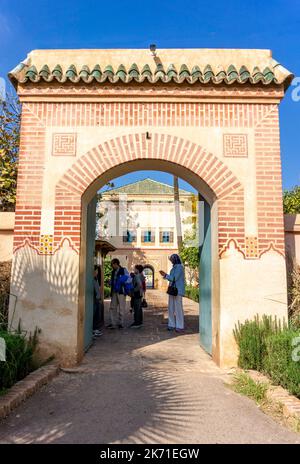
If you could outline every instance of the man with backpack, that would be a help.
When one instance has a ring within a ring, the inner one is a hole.
[[[106,328],[113,329],[117,328],[122,329],[124,328],[124,319],[126,304],[126,295],[130,294],[131,290],[131,279],[129,274],[126,268],[121,266],[119,259],[115,258],[111,261],[112,270],[111,279],[111,301],[109,313],[110,313],[110,323]]]

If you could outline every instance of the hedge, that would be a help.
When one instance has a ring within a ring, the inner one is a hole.
[[[27,339],[20,331],[14,332],[8,332],[5,330],[0,330],[0,338],[4,339],[6,346],[6,361],[0,361],[0,390],[4,390],[11,387],[15,383],[37,368],[34,361],[34,355],[38,341],[38,336],[37,338],[38,331],[36,330],[34,334]]]
[[[234,336],[239,348],[239,352],[238,365],[244,369],[254,369],[268,374],[271,379],[275,384],[280,385],[287,389],[291,393],[300,397],[300,359],[296,360],[295,353],[300,355],[300,345],[297,352],[297,345],[292,345],[299,340],[300,332],[284,323],[280,323],[277,319],[264,315],[261,319],[257,315],[253,321],[246,320],[243,324],[239,323],[235,328],[234,332]]]
[[[104,286],[104,298],[109,298],[111,293],[111,291],[110,287]]]
[[[266,340],[266,354],[264,362],[264,370],[272,379],[275,383],[282,386],[287,389],[290,393],[295,395],[300,398],[300,359],[296,362],[295,356],[300,354],[300,343],[298,343],[299,349],[298,349],[293,346],[293,342],[300,334],[293,330],[287,329],[279,333],[270,335]]]
[[[188,298],[192,299],[194,301],[199,302],[199,288],[197,287],[186,286],[185,291],[185,296]]]

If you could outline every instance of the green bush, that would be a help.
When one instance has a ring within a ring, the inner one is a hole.
[[[108,298],[110,297],[110,293],[111,293],[110,287],[104,286],[104,298]]]
[[[27,340],[20,330],[16,332],[8,332],[4,330],[0,330],[0,336],[5,340],[6,346],[6,362],[0,362],[0,391],[11,387],[13,384],[22,379],[28,374],[35,369],[34,356],[38,340],[37,336],[38,332],[37,330]]]
[[[293,360],[293,351],[296,347],[292,343],[295,338],[300,336],[299,332],[292,327],[288,327],[286,323],[281,323],[276,319],[264,315],[262,318],[256,317],[253,321],[246,320],[243,324],[239,323],[235,328],[234,332],[234,336],[239,348],[239,354],[238,363],[241,368],[246,369],[253,369],[264,372],[268,375],[275,384],[280,385],[288,389],[289,392],[300,397],[300,361]]]
[[[194,301],[199,302],[199,289],[200,288],[196,287],[187,286],[185,290],[185,296],[193,300]]]
[[[112,270],[111,263],[111,259],[110,257],[106,257],[104,261],[104,286],[108,287],[110,283],[111,276]]]
[[[264,361],[264,369],[276,384],[280,385],[289,390],[289,392],[299,397],[300,397],[300,361],[293,360],[293,351],[295,348],[292,343],[295,338],[299,336],[299,331],[295,331],[290,329],[284,329],[282,332],[270,335],[266,338],[266,355]]]
[[[289,319],[292,325],[296,328],[300,328],[300,266],[293,262],[293,266],[288,274],[288,288],[289,310]]]
[[[270,334],[275,333],[281,330],[281,323],[271,317],[265,315],[260,319],[258,315],[251,321],[247,320],[242,324],[240,323],[235,327],[234,334],[235,339],[239,347],[239,356],[238,363],[241,368],[246,369],[251,369],[262,370],[263,366],[263,362],[266,352],[266,339]]]

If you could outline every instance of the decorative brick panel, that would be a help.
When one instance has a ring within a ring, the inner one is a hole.
[[[276,107],[276,105],[255,104],[247,103],[196,103],[142,102],[128,102],[82,103],[50,103],[30,103],[31,110],[36,116],[47,127],[57,126],[61,127],[100,126],[135,126],[170,127],[174,126],[187,127],[216,127],[245,128],[254,127],[267,113],[271,107]]]
[[[282,183],[281,166],[279,129],[278,110],[277,106],[271,106],[268,112],[255,129],[256,174],[257,196],[258,232],[259,255],[272,248],[284,256],[285,252],[284,237],[283,211],[282,198]]]
[[[247,157],[248,155],[248,143],[247,134],[224,134],[223,137],[223,155],[226,157]]]
[[[40,254],[52,254],[53,252],[53,235],[41,235],[40,240]]]
[[[15,217],[14,240],[14,250],[24,244],[25,240],[29,240],[33,247],[39,247],[41,217],[42,195],[45,153],[45,124],[36,114],[36,106],[32,107],[31,104],[24,103],[22,107],[20,138],[19,160],[17,186],[17,195]]]
[[[257,258],[259,257],[258,248],[258,241],[257,237],[253,237],[247,236],[245,238],[245,247],[246,257],[249,258]]]
[[[66,96],[79,98],[77,96],[92,97],[126,97],[143,97],[144,99],[156,97],[188,97],[193,98],[197,97],[214,98],[232,98],[242,98],[249,101],[252,98],[268,98],[281,99],[284,95],[284,89],[283,85],[269,86],[260,87],[244,84],[242,86],[230,85],[220,85],[216,86],[207,84],[206,85],[194,83],[193,85],[180,83],[180,85],[157,85],[153,86],[145,85],[132,85],[128,84],[121,86],[106,82],[105,86],[94,85],[90,83],[87,85],[82,85],[78,83],[76,85],[66,84],[61,85],[52,81],[51,86],[31,83],[18,84],[18,93],[22,96],[57,96],[61,97]]]
[[[104,172],[122,163],[139,159],[158,159],[170,161],[184,167],[197,174],[205,181],[218,198],[219,224],[219,248],[221,253],[231,239],[249,258],[257,252],[252,250],[257,246],[259,256],[271,247],[284,254],[283,222],[281,188],[281,174],[277,106],[273,104],[193,103],[128,103],[23,103],[20,155],[14,245],[16,249],[29,240],[35,249],[51,253],[50,244],[41,248],[40,231],[45,149],[45,128],[53,126],[134,126],[160,127],[165,126],[224,127],[255,128],[258,234],[255,246],[245,239],[244,220],[244,190],[238,179],[219,158],[193,142],[168,134],[150,132],[151,139],[146,139],[145,133],[133,133],[105,141],[75,161],[57,184],[55,198],[55,219],[52,251],[55,252],[66,237],[77,251],[80,247],[81,197],[84,191]],[[76,132],[54,133],[53,142],[53,155],[76,155]],[[225,156],[247,156],[247,134],[225,133],[224,140]]]
[[[54,135],[53,133],[52,150],[52,155],[55,156],[75,156],[76,154],[76,139],[77,137],[75,133],[55,133]]]

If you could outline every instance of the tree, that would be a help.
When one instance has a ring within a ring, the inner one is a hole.
[[[186,270],[186,279],[188,285],[197,285],[199,282],[199,264],[200,262],[199,245],[197,237],[199,232],[198,231],[198,213],[197,215],[198,207],[198,195],[192,195],[191,204],[192,208],[191,211],[191,215],[183,221],[185,224],[189,224],[189,230],[185,232],[184,237],[182,244],[180,248],[180,255]]]
[[[182,245],[180,249],[180,254],[181,258],[186,270],[186,274],[187,280],[188,285],[198,284],[199,280],[199,265],[200,259],[199,250],[199,246],[191,246],[191,243],[196,242],[196,228],[195,227],[188,233],[186,233]]]
[[[96,214],[96,239],[98,239],[100,234],[100,222],[105,213],[102,211],[100,207],[102,198],[103,191],[97,193],[97,197]],[[108,189],[115,187],[113,182],[109,182],[104,186]],[[105,223],[103,228],[105,229],[108,227],[107,226]]]
[[[285,190],[283,196],[283,203],[284,213],[287,214],[299,214],[300,212],[300,186],[295,186],[293,189],[289,190]]]
[[[179,186],[179,181],[177,176],[173,176],[174,197],[175,215],[176,227],[177,239],[178,249],[180,250],[182,246],[182,231],[181,218],[180,207]]]
[[[110,286],[110,282],[112,270],[111,263],[111,258],[107,256],[106,258],[105,256],[103,268],[104,270],[104,286],[108,287]]]
[[[13,211],[15,207],[16,197],[17,173],[19,149],[20,131],[20,104],[17,98],[12,96],[7,95],[6,100],[0,103],[0,210],[5,211]]]

